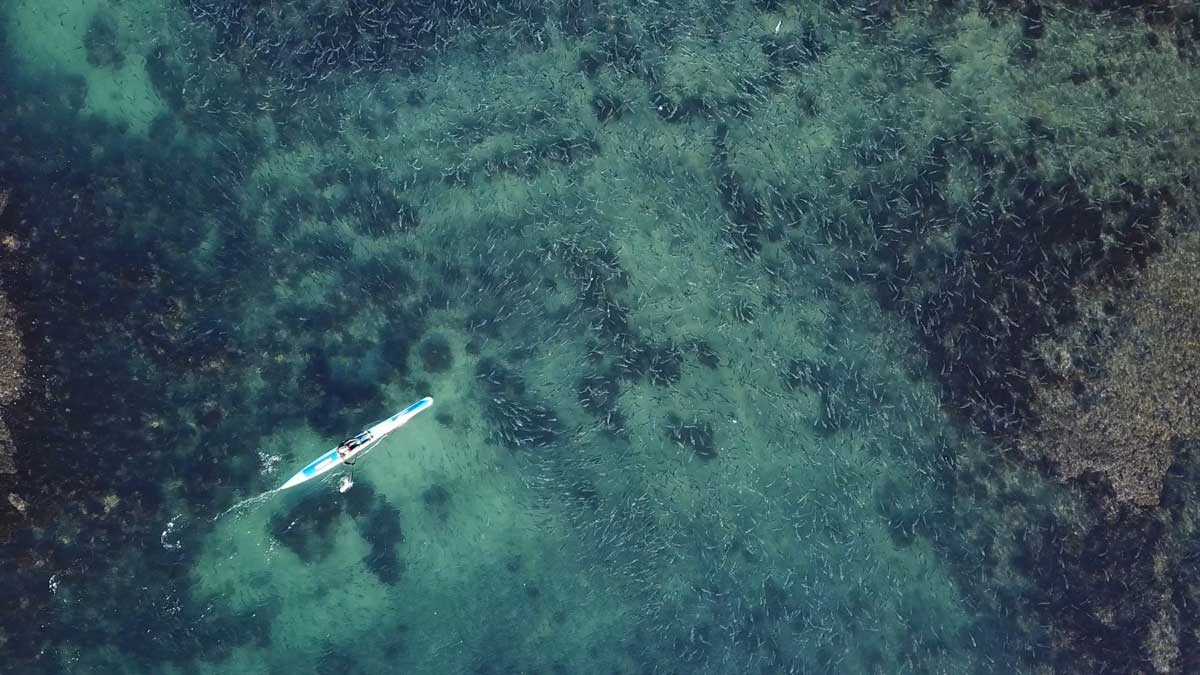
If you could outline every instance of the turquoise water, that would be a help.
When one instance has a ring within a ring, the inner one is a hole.
[[[153,0],[10,1],[1,8],[0,187],[12,190],[0,227],[10,241],[3,290],[19,309],[32,392],[6,410],[18,472],[0,477],[13,509],[2,516],[11,616],[0,620],[12,673],[903,673],[1186,672],[1195,659],[1189,448],[1179,447],[1157,508],[1115,504],[1102,476],[1064,482],[1049,461],[1022,451],[1035,377],[1022,370],[1042,338],[1060,331],[1096,270],[1141,265],[1192,211],[1197,89],[1195,16],[1123,6],[1106,13],[1060,7],[749,2],[437,2]],[[428,394],[437,404],[354,465],[350,490],[337,489],[348,470],[257,500],[337,442]]]

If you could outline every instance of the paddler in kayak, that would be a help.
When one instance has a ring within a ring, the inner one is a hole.
[[[344,441],[336,448],[339,458],[342,459],[344,464],[353,466],[354,462],[345,461],[345,460],[353,450],[361,444],[359,437],[353,437]]]
[[[299,485],[333,470],[344,463],[346,459],[355,457],[367,451],[413,419],[416,415],[432,406],[434,400],[430,397],[425,397],[393,415],[375,424],[352,438],[348,439],[332,449],[326,451],[294,475],[275,491],[279,491]]]

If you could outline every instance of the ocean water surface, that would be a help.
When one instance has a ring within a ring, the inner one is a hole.
[[[1191,386],[1197,167],[1200,25],[1194,3],[830,3],[770,0],[291,0],[9,0],[0,6],[0,329],[19,338],[0,397],[0,555],[3,559],[0,671],[18,673],[1188,673],[1200,668],[1200,582],[1194,570],[1196,395]],[[268,492],[335,444],[428,394],[436,404],[356,461],[291,490]]]

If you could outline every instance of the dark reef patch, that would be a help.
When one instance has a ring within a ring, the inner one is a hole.
[[[618,357],[617,367],[622,376],[632,380],[646,379],[656,386],[664,387],[678,383],[682,375],[683,353],[674,345],[669,343],[660,345],[646,344],[635,342],[627,344]]]
[[[380,237],[412,231],[420,226],[420,216],[418,208],[399,196],[379,169],[356,169],[346,187],[346,191],[333,206],[333,213],[349,212],[356,216],[350,220],[358,234],[374,237]]]
[[[593,96],[591,101],[592,109],[597,120],[601,122],[606,122],[619,120],[622,114],[624,106],[623,102],[613,95],[598,93]]]
[[[886,402],[885,393],[889,390],[883,383],[865,380],[864,369],[853,364],[820,362],[809,359],[791,359],[785,365],[780,374],[784,388],[794,391],[801,390],[814,392],[821,397],[821,407],[813,426],[818,432],[828,435],[848,428],[857,421],[865,418],[880,405]]]
[[[812,31],[790,31],[771,34],[760,39],[761,47],[772,69],[772,77],[777,79],[785,72],[800,69],[815,62],[828,51],[828,47],[820,41]]]
[[[716,458],[718,453],[715,443],[715,435],[711,423],[696,419],[685,421],[673,412],[666,417],[665,428],[667,436],[671,441],[680,447],[691,451],[698,458],[702,460],[711,460]]]
[[[645,380],[656,386],[667,387],[677,384],[681,379],[685,352],[672,342],[651,343],[630,323],[630,310],[614,297],[627,286],[627,279],[614,252],[605,246],[583,247],[571,241],[555,251],[563,262],[566,274],[576,286],[578,298],[589,319],[589,326],[600,340],[599,351],[593,355],[614,366],[616,374],[629,381]]]
[[[377,498],[377,502],[364,517],[356,518],[360,533],[370,544],[371,549],[364,561],[368,569],[383,583],[394,584],[398,582],[405,566],[396,548],[405,542],[399,510],[381,498]]]
[[[886,480],[876,489],[875,498],[876,507],[883,518],[892,541],[898,548],[905,548],[911,545],[918,535],[925,522],[924,515],[930,510],[913,503],[914,496],[911,490],[903,488],[895,480]]]
[[[864,369],[849,367],[832,369],[830,375],[832,379],[823,386],[818,385],[822,399],[822,406],[820,414],[815,424],[815,428],[822,433],[830,434],[850,427],[854,422],[868,417],[872,411],[885,402],[884,394],[889,390],[880,383],[870,382],[864,379]]]
[[[380,349],[383,359],[400,374],[408,373],[408,358],[413,345],[419,340],[424,332],[424,322],[418,318],[408,313],[403,313],[389,325],[389,329],[384,334]]]
[[[895,209],[868,187],[854,193],[879,240],[871,246],[835,231],[853,250],[874,249],[871,265],[850,265],[845,271],[850,278],[871,279],[881,306],[908,320],[938,381],[944,406],[970,429],[984,432],[998,453],[1014,446],[1020,434],[1038,422],[1032,408],[1034,383],[1056,375],[1037,348],[1039,341],[1059,336],[1079,318],[1078,291],[1090,283],[1120,286],[1129,274],[1143,269],[1160,247],[1162,212],[1172,201],[1171,195],[1126,181],[1121,193],[1096,201],[1072,178],[1048,184],[1035,177],[1038,145],[1057,143],[1057,131],[1040,118],[1029,118],[1024,125],[1033,140],[1010,161],[964,136],[934,143],[901,192],[913,209]],[[1163,658],[1150,631],[1162,631],[1163,581],[1155,579],[1154,557],[1163,549],[1164,529],[1153,513],[1113,504],[1111,492],[1096,480],[1078,486],[1076,497],[1094,500],[1093,514],[1065,517],[1015,491],[995,491],[995,477],[983,479],[949,459],[933,513],[950,513],[959,505],[985,502],[1034,523],[1020,530],[1021,550],[1015,557],[1003,554],[1008,544],[975,524],[966,524],[961,542],[951,547],[928,537],[964,579],[983,574],[1014,574],[1033,587],[1007,587],[1002,598],[979,598],[988,605],[1025,608],[1039,619],[1017,618],[1014,625],[1040,647],[1026,656],[1031,664],[1049,664],[1057,672],[1150,672],[1150,658]],[[781,375],[789,387],[821,390],[827,417],[817,426],[839,428],[847,419],[839,410],[871,409],[875,404],[871,384],[795,361]],[[908,526],[916,508],[881,491],[878,503],[895,544],[907,547],[920,532]],[[970,208],[951,206],[945,198],[951,155],[968,162],[978,198]],[[889,141],[881,137],[864,146],[863,166],[874,166],[870,152]]]
[[[352,518],[360,535],[370,545],[370,550],[363,560],[364,565],[383,583],[394,584],[398,582],[405,566],[398,550],[405,541],[400,512],[369,483],[359,482],[342,499],[346,511]],[[328,499],[328,495],[323,495],[322,499]]]
[[[321,402],[309,410],[308,421],[316,429],[326,435],[339,435],[354,426],[356,409],[368,403],[380,400],[379,372],[365,366],[363,354],[330,356],[331,352],[314,350],[307,355],[307,365],[301,378],[302,389],[309,396]]]
[[[764,206],[758,196],[744,186],[744,182],[730,165],[728,159],[728,126],[723,122],[717,125],[714,135],[715,172],[718,176],[717,188],[720,201],[728,217],[722,229],[722,236],[733,251],[746,258],[755,258],[761,250],[766,227]]]
[[[186,77],[180,65],[176,61],[176,56],[166,45],[157,45],[146,54],[145,61],[145,70],[151,85],[160,98],[168,105],[171,111],[179,115],[184,119],[188,118],[185,98],[183,93]]]
[[[1126,506],[1107,520],[1094,523],[1084,532],[1073,532],[1055,519],[1045,519],[1024,541],[1014,565],[1037,582],[1036,602],[1031,605],[1059,637],[1056,648],[1043,655],[1051,658],[1055,672],[1143,672],[1151,669],[1144,648],[1149,640],[1151,627],[1158,619],[1159,592],[1155,572],[1154,554],[1164,535],[1163,524],[1153,516]],[[1121,574],[1111,575],[1113,561],[1120,561]]]
[[[558,25],[565,35],[576,37],[585,36],[600,27],[600,15],[597,0],[564,0],[561,4],[558,14]]]
[[[8,150],[0,158],[0,185],[15,188],[4,228],[27,252],[25,263],[0,266],[6,294],[21,307],[35,391],[8,411],[17,448],[58,447],[56,453],[21,452],[17,475],[0,475],[0,494],[39,495],[24,513],[0,509],[0,518],[20,517],[20,530],[31,534],[2,543],[11,565],[1,600],[23,611],[0,621],[6,640],[6,668],[39,674],[59,644],[90,652],[115,646],[133,661],[185,664],[201,653],[214,659],[244,643],[266,644],[272,608],[258,608],[256,616],[220,616],[193,601],[178,574],[190,568],[203,527],[164,533],[164,524],[179,514],[177,502],[164,514],[171,477],[187,474],[172,496],[185,502],[197,524],[262,483],[255,449],[264,431],[262,416],[291,424],[311,416],[317,426],[344,432],[362,421],[313,411],[326,406],[366,405],[378,397],[371,379],[402,370],[424,327],[397,301],[393,303],[401,334],[383,347],[356,342],[348,330],[356,316],[327,308],[353,305],[345,295],[302,301],[277,311],[272,329],[250,337],[237,330],[238,320],[258,310],[272,284],[296,282],[305,270],[279,263],[231,195],[229,181],[255,162],[256,131],[214,111],[208,124],[231,124],[209,155],[191,144],[166,143],[188,119],[182,114],[157,119],[149,142],[93,117],[76,117],[87,93],[80,78],[23,81],[17,72],[4,70],[0,92],[0,132]],[[297,525],[273,521],[271,535],[308,560],[323,557],[336,511],[324,500],[296,511]],[[147,70],[156,89],[176,111],[185,74],[165,47],[150,53]],[[337,237],[295,238],[298,256],[327,263],[346,259],[348,249]],[[146,588],[172,591],[172,611],[127,599],[144,595]],[[399,537],[382,513],[364,525],[381,542]],[[78,601],[58,607],[45,580],[54,574]],[[267,386],[256,392],[232,373],[260,369]],[[400,565],[387,555],[372,563],[383,577],[396,578]],[[215,264],[196,253],[206,237],[216,242]],[[153,626],[160,639],[146,640],[129,627]],[[322,341],[336,337],[346,350],[321,350]],[[131,469],[111,471],[117,459]],[[106,584],[85,583],[103,575]]]
[[[389,70],[417,70],[425,66],[431,56],[447,47],[465,24],[473,29],[488,30],[536,45],[531,38],[548,19],[545,4],[531,0],[499,0],[483,3],[467,0],[420,0],[382,4],[369,0],[345,0],[287,4],[266,12],[256,5],[225,0],[184,0],[195,19],[210,25],[219,44],[247,64],[256,64],[282,78],[299,81],[334,72],[383,72]]]
[[[1045,33],[1045,29],[1043,21],[1043,8],[1040,2],[1036,0],[1026,0],[1019,11],[1021,20],[1022,32],[1023,37],[1032,40],[1037,40],[1042,38]]]
[[[364,301],[371,302],[378,306],[394,309],[398,299],[409,295],[419,287],[404,260],[397,259],[393,252],[389,251],[374,254],[358,265],[351,274],[348,270],[345,274],[346,283],[345,288],[357,290]],[[401,319],[411,320],[410,316]]]
[[[304,496],[301,501],[287,511],[273,515],[268,526],[271,536],[284,545],[307,564],[318,562],[333,551],[333,530],[337,519],[343,509],[342,504],[336,500],[329,499],[327,494],[320,492],[313,492]]]
[[[641,47],[626,17],[611,13],[596,24],[595,39],[592,47],[581,52],[580,69],[590,76],[594,76],[602,66],[609,66],[620,73],[628,75],[637,75],[643,55]]]
[[[719,354],[707,341],[701,340],[695,340],[690,343],[689,348],[695,355],[698,362],[703,366],[707,368],[714,369],[719,367],[721,362]]]
[[[120,644],[135,658],[182,662],[202,649],[197,642],[166,648],[170,640],[132,641],[127,625],[156,625],[162,635],[184,635],[190,627],[203,634],[212,623],[183,590],[177,594],[177,611],[168,615],[145,603],[127,603],[145,587],[178,588],[172,577],[191,562],[184,550],[197,550],[191,534],[177,533],[180,549],[167,551],[160,543],[164,524],[162,480],[173,471],[192,471],[166,448],[190,444],[193,433],[168,382],[188,371],[214,373],[238,357],[219,321],[203,316],[182,316],[175,303],[210,289],[209,284],[180,285],[191,276],[191,262],[176,249],[188,233],[166,227],[147,243],[115,226],[141,217],[147,203],[160,198],[165,175],[196,175],[190,190],[176,191],[176,207],[184,211],[208,209],[215,218],[232,217],[225,205],[206,205],[201,195],[212,173],[225,171],[219,160],[204,163],[186,151],[168,159],[147,144],[101,122],[75,118],[76,103],[61,98],[76,85],[43,73],[36,82],[24,81],[16,71],[4,71],[0,99],[0,134],[7,147],[0,159],[0,184],[15,188],[10,209],[20,209],[23,217],[5,221],[6,234],[22,244],[23,263],[0,266],[6,295],[19,307],[31,372],[31,394],[5,410],[18,455],[17,474],[0,476],[2,494],[38,495],[21,514],[4,508],[0,518],[20,517],[18,531],[31,533],[2,543],[8,561],[5,605],[22,611],[3,621],[7,667],[19,672],[47,672],[46,659],[64,639],[83,649]],[[191,506],[202,512],[230,496],[228,485],[240,468],[197,456],[195,468],[214,488],[206,491],[187,486]],[[72,587],[80,602],[57,607],[45,580],[53,574]],[[137,470],[112,472],[112,458],[136,458]],[[227,645],[256,638],[257,629],[227,640]],[[221,433],[214,433],[212,453],[226,449]],[[185,321],[203,327],[190,334],[180,330]],[[57,534],[74,530],[95,534],[86,538]],[[81,582],[101,575],[108,579],[102,586]],[[129,542],[138,542],[136,561],[128,555]],[[213,292],[209,306],[220,308],[220,293]],[[97,608],[116,613],[98,621]],[[60,449],[52,454],[32,450],[51,446]],[[134,566],[114,575],[115,564]]]
[[[1164,486],[1162,506],[1170,516],[1166,532],[1170,535],[1169,546],[1163,548],[1171,555],[1171,579],[1162,581],[1169,582],[1170,595],[1164,594],[1180,618],[1181,629],[1177,631],[1179,654],[1178,663],[1182,672],[1195,672],[1200,666],[1200,633],[1195,628],[1200,622],[1200,567],[1194,563],[1200,558],[1200,543],[1191,532],[1200,517],[1200,439],[1189,439],[1179,443],[1174,451],[1175,459]]]
[[[528,392],[524,380],[509,368],[490,358],[483,358],[476,366],[476,380],[482,385],[485,416],[492,428],[493,437],[501,444],[513,450],[550,448],[557,443],[561,434],[561,424],[551,409],[533,399]]]
[[[831,380],[829,369],[826,365],[807,359],[790,359],[782,371],[781,376],[784,386],[791,390],[802,389],[809,389],[820,392]]]
[[[584,410],[598,418],[603,428],[611,432],[615,432],[624,428],[624,417],[619,408],[619,400],[621,385],[618,373],[610,370],[585,374],[577,385],[577,399]]]
[[[439,484],[433,484],[424,490],[421,495],[422,501],[427,511],[439,521],[444,522],[448,519],[450,511],[452,498],[450,492],[443,486]]]
[[[84,37],[84,46],[89,64],[100,67],[119,69],[123,66],[125,58],[120,50],[118,25],[112,15],[105,11],[100,10],[93,13]]]
[[[423,369],[429,373],[437,373],[444,372],[452,367],[454,359],[451,347],[445,336],[440,334],[434,334],[425,338],[420,345],[419,352]]]
[[[943,200],[940,184],[945,178],[944,152],[935,146],[929,154],[934,163],[920,172],[926,179],[913,183],[910,201],[923,207],[906,218],[898,218],[891,209],[869,207],[874,223],[892,223],[896,229],[877,230],[887,244],[876,253],[878,269],[874,282],[880,302],[912,323],[939,377],[946,402],[988,434],[1015,433],[1029,417],[1031,377],[1046,373],[1031,351],[1035,340],[1075,317],[1072,289],[1089,277],[1111,278],[1123,270],[1139,265],[1158,248],[1154,233],[1162,195],[1147,194],[1136,185],[1104,204],[1091,202],[1075,182],[1048,185],[1024,174],[1019,167],[1007,165],[983,148],[969,148],[979,168],[982,194],[990,198],[1010,200],[1010,209],[969,215],[949,245],[930,236],[930,223],[955,224],[957,217]]]
[[[739,298],[734,303],[732,309],[733,318],[740,323],[747,324],[753,324],[757,314],[757,308],[752,300],[745,298]]]

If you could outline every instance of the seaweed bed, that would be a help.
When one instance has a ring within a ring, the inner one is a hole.
[[[14,448],[8,427],[3,417],[3,407],[10,404],[20,396],[24,387],[24,352],[13,314],[6,297],[0,287],[0,473],[12,474],[17,470],[13,461]],[[5,250],[1,253],[5,261],[17,250],[17,241],[13,239],[6,239],[3,245]],[[4,216],[10,193],[8,189],[0,184],[0,219]]]

